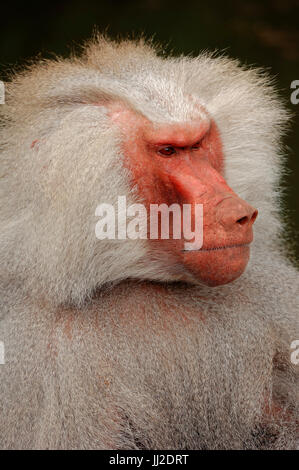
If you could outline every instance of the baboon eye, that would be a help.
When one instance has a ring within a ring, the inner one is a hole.
[[[194,144],[191,148],[192,150],[196,150],[200,148],[201,144],[201,141],[198,141],[198,142]]]
[[[164,156],[171,156],[175,154],[176,152],[174,147],[170,146],[165,146],[167,147],[164,147],[160,149],[159,149],[158,153]]]

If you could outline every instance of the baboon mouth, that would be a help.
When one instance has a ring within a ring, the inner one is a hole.
[[[231,245],[219,246],[208,248],[203,248],[191,250],[181,250],[186,253],[189,252],[207,252],[223,250],[228,249],[244,247],[249,247],[250,243],[243,243],[241,244],[235,244]]]

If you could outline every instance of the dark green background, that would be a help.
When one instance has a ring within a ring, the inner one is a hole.
[[[290,239],[294,246],[297,262],[299,258],[299,213],[298,209],[299,191],[299,143],[297,135],[299,126],[299,103],[296,107],[290,103],[290,85],[293,80],[299,80],[299,0],[245,1],[227,1],[173,0],[116,0],[104,1],[76,0],[33,4],[29,2],[0,5],[0,77],[5,80],[5,72],[8,66],[21,65],[24,61],[39,54],[50,58],[51,52],[66,55],[84,39],[90,37],[95,27],[102,31],[106,31],[112,36],[143,33],[165,43],[175,54],[184,53],[196,54],[203,49],[221,49],[247,63],[266,67],[276,77],[280,89],[289,107],[295,115],[290,135],[286,140],[288,147],[288,173],[283,180],[286,190],[284,198],[284,213]]]

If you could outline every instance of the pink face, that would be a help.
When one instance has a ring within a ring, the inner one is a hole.
[[[221,139],[215,122],[207,118],[198,119],[187,123],[155,125],[132,111],[115,107],[110,114],[111,119],[120,125],[125,135],[124,146],[125,164],[131,172],[132,184],[137,186],[140,196],[149,210],[150,204],[188,204],[192,206],[191,219],[194,227],[194,204],[203,204],[203,245],[200,250],[188,251],[184,250],[184,239],[149,240],[150,247],[166,251],[171,259],[200,281],[211,286],[221,285],[232,281],[242,274],[249,260],[249,246],[253,238],[252,226],[257,216],[257,210],[238,197],[228,185],[222,175],[224,163]]]

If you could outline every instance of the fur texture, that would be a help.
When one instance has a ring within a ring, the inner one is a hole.
[[[294,448],[298,430],[298,368],[290,363],[290,343],[298,337],[298,273],[284,257],[280,235],[278,178],[281,172],[280,138],[288,118],[276,95],[271,82],[262,71],[242,68],[237,61],[207,54],[195,58],[158,56],[152,45],[127,41],[116,43],[101,37],[89,42],[81,56],[67,60],[43,61],[16,75],[6,87],[6,104],[0,107],[1,125],[0,129],[1,189],[0,226],[1,288],[0,338],[6,347],[6,364],[0,367],[0,445],[4,448],[110,448],[201,449]],[[183,284],[163,252],[150,259],[146,240],[96,240],[94,210],[100,202],[115,203],[118,195],[127,195],[128,204],[138,201],[123,167],[120,146],[123,137],[108,119],[105,103],[122,101],[154,122],[183,122],[194,114],[195,98],[204,105],[220,129],[225,155],[225,178],[238,195],[259,209],[250,264],[245,274],[233,284],[212,289]]]

